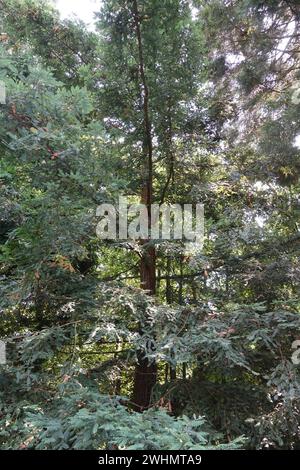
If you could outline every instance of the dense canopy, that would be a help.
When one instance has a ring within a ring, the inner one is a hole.
[[[299,0],[105,0],[95,4],[95,31],[89,31],[81,20],[62,20],[52,1],[41,0],[0,0],[0,164],[0,425],[0,449],[236,449],[300,449],[300,318],[299,314],[300,182],[300,9]],[[121,195],[133,204],[204,205],[204,246],[186,251],[182,239],[101,239],[97,234],[97,209],[102,203],[117,206]]]

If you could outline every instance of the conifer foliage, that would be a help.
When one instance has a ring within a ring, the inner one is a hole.
[[[6,360],[0,362],[0,449],[163,449],[186,450],[251,448],[295,449],[300,447],[300,357],[297,350],[300,332],[299,299],[299,134],[299,7],[297,1],[173,0],[104,0],[96,15],[96,32],[89,32],[81,21],[62,21],[51,3],[45,0],[0,0],[0,85],[5,84],[6,100],[0,106],[0,339],[5,342]],[[102,203],[117,204],[120,195],[137,204],[205,204],[205,236],[203,248],[185,254],[180,240],[101,240],[96,236],[97,208]]]

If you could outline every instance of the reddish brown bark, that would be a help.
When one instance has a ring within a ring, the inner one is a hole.
[[[157,377],[157,366],[155,362],[150,363],[148,359],[144,357],[144,351],[137,351],[137,363],[135,368],[133,396],[132,400],[134,404],[134,408],[138,411],[142,411],[148,408],[151,402],[152,390],[156,383]],[[148,244],[148,240],[142,240],[141,243],[143,250],[143,254],[140,263],[140,284],[142,289],[146,291],[148,295],[155,295],[156,287],[156,257],[155,248]],[[142,203],[146,203],[145,196],[141,200]],[[140,325],[140,334],[144,334],[142,328]],[[146,323],[147,318],[143,319]],[[148,195],[145,191],[146,195],[148,199]],[[151,223],[151,218],[148,222]]]
[[[141,99],[143,106],[143,118],[144,132],[143,151],[142,180],[141,203],[146,205],[148,209],[148,227],[151,228],[151,211],[153,184],[152,157],[153,152],[151,126],[149,111],[149,91],[146,78],[145,71],[140,21],[141,21],[138,9],[137,1],[133,0],[133,13],[138,47],[139,61],[139,72],[141,91]],[[145,352],[141,350],[137,352],[137,361],[134,378],[134,387],[132,400],[137,411],[142,411],[148,408],[150,404],[152,391],[157,379],[157,366],[155,362],[150,362],[145,356]],[[146,291],[148,295],[155,295],[156,283],[156,259],[155,248],[149,245],[148,240],[141,240],[143,251],[140,264],[140,280],[141,288]],[[143,333],[141,325],[139,333]],[[145,317],[144,322],[148,321]]]

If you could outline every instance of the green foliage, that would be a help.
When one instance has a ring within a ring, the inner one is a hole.
[[[101,395],[74,382],[61,388],[61,396],[56,398],[46,410],[38,406],[23,405],[23,410],[17,410],[11,415],[7,414],[2,436],[8,438],[5,445],[26,449],[74,449],[78,450],[89,449],[108,449],[116,445],[119,449],[138,450],[136,449],[149,450],[170,449],[187,450],[213,448],[236,449],[244,443],[244,439],[238,439],[230,444],[218,445],[208,444],[208,434],[203,430],[205,422],[200,418],[188,418],[184,416],[177,419],[170,416],[163,410],[149,410],[142,414],[129,412],[119,398],[111,398]]]
[[[294,29],[282,55],[278,53],[288,25],[299,25],[298,2],[223,1],[194,1],[199,9],[196,16],[187,0],[137,1],[144,71],[149,91],[149,115],[153,145],[153,201],[186,204],[204,202],[206,222],[204,250],[183,255],[181,242],[155,240],[157,271],[156,296],[150,297],[140,288],[139,267],[142,249],[139,243],[100,241],[96,236],[96,207],[103,202],[116,202],[121,193],[138,202],[141,194],[144,127],[143,94],[140,53],[132,3],[125,0],[106,0],[98,16],[96,33],[88,33],[82,23],[62,22],[57,12],[47,2],[31,0],[1,0],[0,79],[6,84],[7,103],[0,105],[0,335],[7,343],[7,365],[0,365],[0,448],[5,449],[164,449],[299,448],[300,392],[299,366],[292,363],[292,343],[299,337],[299,150],[294,143],[299,131],[299,104],[292,100],[292,85],[299,75],[298,36]],[[134,368],[140,354],[158,367],[158,379],[147,411],[136,413],[130,398],[134,384]]]

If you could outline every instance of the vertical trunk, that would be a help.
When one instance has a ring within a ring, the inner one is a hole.
[[[183,305],[183,264],[184,258],[182,255],[180,258],[180,267],[179,280],[178,299],[178,303],[179,305]],[[184,381],[186,378],[186,369],[187,365],[188,364],[184,363],[182,365],[182,377]]]
[[[170,276],[171,278],[171,267],[172,269],[171,262],[171,258],[169,257],[167,258],[166,275],[166,296],[165,294],[167,304],[172,304],[173,300],[173,295],[171,281]],[[171,382],[176,380],[176,367],[170,365],[170,380]],[[174,353],[172,351],[171,353],[171,357],[174,357]]]
[[[166,270],[166,287],[165,296],[167,304],[171,304],[173,299],[171,282],[170,278],[171,274],[171,261],[170,257],[167,257]]]
[[[166,303],[170,305],[173,301],[173,293],[171,281],[172,269],[172,265],[170,256],[167,256],[166,265],[166,286],[165,293]],[[169,373],[168,376],[168,380],[169,378],[171,383],[176,381],[176,366],[172,364],[166,364]],[[175,402],[174,397],[172,393],[170,393],[168,404],[168,408],[170,412],[174,412],[175,408]],[[170,356],[173,360],[175,356],[173,349],[170,352]]]
[[[182,376],[183,380],[186,380],[187,375],[186,371],[187,373],[187,367],[186,363],[183,363],[182,368]]]
[[[172,382],[176,381],[177,377],[177,375],[176,366],[170,366],[170,381]],[[173,353],[172,356],[174,356]]]
[[[133,14],[138,47],[139,59],[139,72],[141,92],[141,98],[143,109],[143,124],[144,128],[143,151],[142,180],[141,203],[146,205],[148,209],[148,227],[151,228],[151,210],[153,186],[152,157],[153,150],[152,145],[152,138],[151,125],[149,113],[149,91],[145,73],[143,50],[140,23],[141,19],[138,9],[137,0],[133,0]],[[137,362],[135,371],[133,397],[132,400],[136,410],[142,411],[150,405],[152,389],[156,382],[157,374],[157,367],[155,362],[150,363],[144,356],[144,351],[137,351]],[[140,279],[141,287],[150,295],[155,295],[156,285],[156,257],[155,248],[149,245],[148,240],[141,240],[141,244],[143,249],[140,266]],[[144,333],[140,325],[140,334]]]
[[[116,369],[116,377],[114,381],[113,386],[114,394],[119,396],[121,395],[122,379],[122,372],[120,368],[118,369]],[[114,355],[115,361],[116,359],[116,364],[118,364],[117,360],[118,356],[118,353],[122,351],[122,343],[119,343],[119,341],[116,345],[116,350]]]
[[[150,406],[152,390],[156,383],[157,375],[157,366],[155,362],[149,363],[148,359],[144,357],[144,351],[137,351],[137,363],[135,369],[134,383],[133,396],[132,400],[137,411],[143,411]],[[140,271],[141,287],[150,295],[155,295],[155,289],[156,280],[155,269],[155,252],[154,248],[146,248],[144,254],[141,260]],[[142,335],[143,331],[140,326],[140,332]]]
[[[179,305],[183,305],[183,256],[180,256],[180,267],[179,280],[178,297],[178,303]]]

